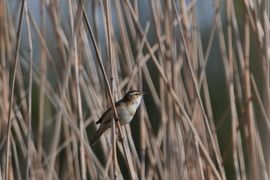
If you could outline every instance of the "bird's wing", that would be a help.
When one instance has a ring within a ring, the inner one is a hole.
[[[110,107],[107,111],[105,111],[96,123],[97,124],[101,123],[102,121],[103,118],[104,120],[104,117],[108,114],[111,109]]]
[[[101,123],[102,119],[111,111],[111,107],[106,111],[105,111],[96,123],[97,124]],[[119,105],[121,100],[120,100],[116,102],[115,105],[117,107]]]

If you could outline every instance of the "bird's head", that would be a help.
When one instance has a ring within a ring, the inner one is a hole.
[[[136,90],[132,90],[128,92],[127,92],[124,97],[123,99],[125,102],[134,101],[141,101],[142,96],[147,93],[143,92],[141,92]]]

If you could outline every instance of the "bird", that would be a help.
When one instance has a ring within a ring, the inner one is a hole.
[[[123,98],[116,102],[115,105],[119,120],[121,126],[125,125],[131,122],[141,102],[143,95],[147,93],[135,90],[131,90],[126,93]],[[91,146],[93,146],[104,132],[112,126],[111,121],[113,110],[111,107],[105,111],[96,123],[96,124],[100,124],[100,125],[90,142]]]

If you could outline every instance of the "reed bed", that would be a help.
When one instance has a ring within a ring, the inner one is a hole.
[[[269,143],[270,127],[270,90],[269,80],[270,40],[269,2],[257,0],[251,1],[208,1],[207,11],[213,14],[207,18],[208,26],[202,22],[201,1],[178,1],[98,0],[86,1],[82,0],[14,1],[0,0],[0,165],[0,180],[25,179],[186,179],[194,180],[203,179],[270,179]],[[131,89],[135,89],[147,92],[131,124],[120,128],[123,141],[114,133],[120,129],[118,122],[112,121],[114,127],[105,133],[95,146],[90,146],[90,140],[97,128],[95,123],[106,109]]]

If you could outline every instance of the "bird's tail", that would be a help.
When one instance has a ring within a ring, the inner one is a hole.
[[[105,132],[107,128],[103,127],[100,127],[94,135],[90,142],[91,146],[94,146],[96,143],[99,137]]]

